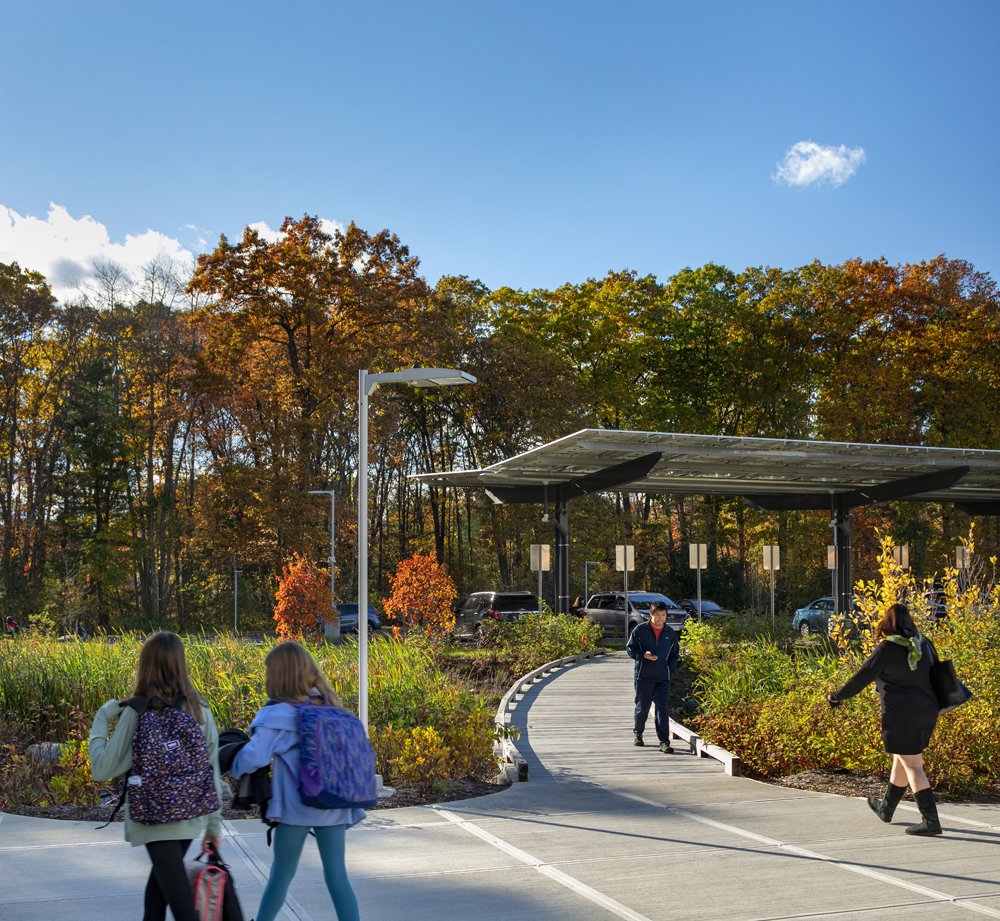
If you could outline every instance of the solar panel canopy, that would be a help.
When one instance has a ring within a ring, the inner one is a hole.
[[[585,429],[484,468],[417,475],[418,480],[436,486],[498,487],[555,485],[591,474],[656,451],[662,456],[643,478],[614,487],[618,490],[668,494],[754,496],[855,492],[870,487],[967,467],[956,484],[932,489],[905,497],[928,501],[969,502],[1000,502],[1000,451],[971,448],[953,448],[703,435],[695,434]]]

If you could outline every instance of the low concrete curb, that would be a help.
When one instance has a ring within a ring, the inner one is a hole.
[[[495,744],[495,749],[501,770],[511,782],[528,780],[528,763],[518,750],[509,730],[511,711],[516,704],[516,698],[524,692],[525,688],[557,669],[608,653],[608,649],[600,648],[564,657],[544,664],[516,680],[501,699],[497,709],[494,722],[500,737]]]
[[[501,735],[494,748],[502,771],[511,783],[528,781],[528,763],[518,750],[514,739],[510,737],[511,712],[516,705],[517,699],[527,687],[545,677],[554,670],[589,659],[608,654],[610,650],[599,648],[548,662],[516,680],[501,699],[495,715],[495,727]],[[671,737],[685,741],[689,745],[691,753],[703,758],[711,758],[720,762],[729,776],[742,776],[742,764],[739,756],[704,740],[695,732],[682,724],[670,719]]]

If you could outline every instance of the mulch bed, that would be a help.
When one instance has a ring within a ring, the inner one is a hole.
[[[380,799],[379,804],[370,811],[457,801],[499,792],[507,788],[509,784],[501,782],[462,781],[451,784],[446,791],[440,791],[429,797],[422,795],[415,787],[403,785],[394,787],[394,794],[390,797]],[[108,821],[113,805],[97,806],[67,804],[55,806],[43,807],[28,805],[9,805],[5,811],[11,814],[74,821],[90,821],[101,823]],[[223,819],[238,819],[257,818],[256,811],[233,810],[228,804],[230,798],[224,786],[224,798]],[[122,810],[116,820],[122,822]]]
[[[839,768],[806,771],[778,778],[757,778],[766,782],[788,787],[819,792],[833,793],[844,796],[866,797],[871,795],[880,796],[885,792],[887,778]],[[988,804],[1000,803],[1000,782],[991,786],[982,788],[970,794],[950,794],[937,792],[937,798],[943,802]],[[908,792],[906,799],[912,798]]]

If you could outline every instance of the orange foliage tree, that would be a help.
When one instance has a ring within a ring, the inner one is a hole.
[[[277,625],[276,632],[279,639],[300,639],[305,636],[314,637],[321,633],[323,622],[331,622],[335,616],[330,600],[329,575],[317,568],[305,558],[295,552],[290,562],[284,565],[275,596],[276,604],[273,617]]]
[[[389,574],[389,581],[393,591],[385,603],[385,613],[395,636],[400,637],[404,632],[419,631],[429,638],[445,636],[454,629],[455,616],[451,606],[457,594],[455,584],[445,569],[434,556],[415,553],[398,564],[395,574]]]

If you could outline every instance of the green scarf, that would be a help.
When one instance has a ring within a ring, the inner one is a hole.
[[[901,646],[907,649],[907,659],[909,668],[911,671],[916,669],[922,655],[922,646],[923,638],[918,632],[916,635],[906,637],[899,635],[889,635],[884,637],[885,640]]]

